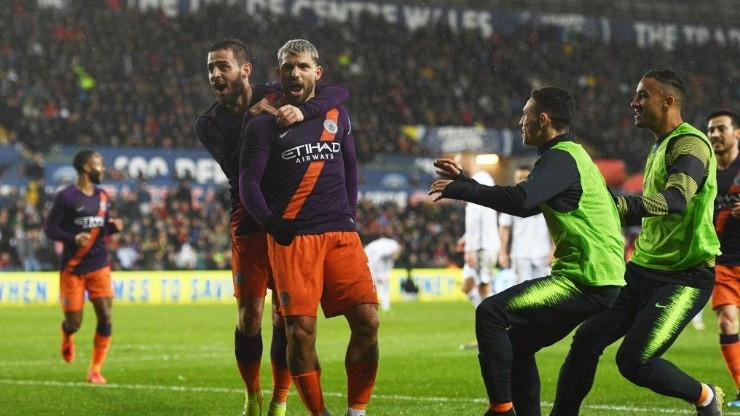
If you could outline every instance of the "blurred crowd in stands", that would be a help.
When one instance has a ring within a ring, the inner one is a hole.
[[[112,199],[112,215],[123,218],[125,231],[108,237],[112,263],[115,270],[205,270],[230,269],[231,262],[229,218],[229,198],[227,189],[207,194],[202,201],[195,202],[187,183],[183,182],[160,200],[153,199],[143,183],[140,188]],[[365,200],[358,207],[358,228],[364,244],[382,235],[393,236],[404,245],[404,256],[396,262],[396,267],[457,267],[461,265],[461,253],[455,252],[455,243],[463,232],[463,206],[455,202],[436,204],[428,200],[418,201],[401,208],[395,203],[375,204]],[[0,271],[26,271],[57,270],[60,245],[46,239],[42,231],[43,217],[53,197],[31,199],[17,190],[0,196]]]
[[[119,1],[69,2],[66,8],[40,8],[32,2],[12,0],[0,9],[0,144],[20,145],[40,159],[57,144],[88,146],[105,145],[169,149],[200,147],[193,132],[193,119],[214,100],[206,79],[206,52],[215,35],[232,34],[245,40],[252,49],[254,66],[251,83],[274,81],[275,52],[287,39],[305,37],[319,47],[325,82],[342,83],[350,89],[349,109],[360,160],[366,162],[383,153],[435,156],[401,132],[401,125],[476,125],[495,128],[515,128],[530,90],[550,83],[574,91],[580,110],[573,128],[596,157],[623,159],[632,173],[641,169],[651,137],[634,127],[630,105],[638,78],[651,67],[673,67],[683,74],[688,85],[687,120],[701,127],[708,112],[718,107],[737,107],[740,100],[740,70],[737,45],[681,46],[670,52],[659,47],[643,48],[620,42],[605,43],[557,29],[522,24],[510,35],[496,31],[485,39],[477,32],[454,33],[445,25],[433,25],[414,32],[369,15],[345,24],[321,23],[307,15],[298,20],[285,17],[250,16],[234,6],[212,5],[179,17],[124,8]],[[194,207],[188,197],[174,192],[162,202],[151,201],[138,192],[114,200],[128,230],[112,241],[115,260],[119,269],[229,268],[228,214],[222,196]],[[358,210],[360,229],[364,239],[383,234],[402,239],[407,253],[397,267],[445,266],[456,261],[454,242],[462,234],[462,208],[456,204],[413,203],[403,208],[390,204],[377,206],[365,201]],[[54,248],[39,231],[50,198],[40,189],[0,195],[0,269],[30,269],[55,266]]]
[[[192,131],[193,118],[213,101],[206,79],[206,51],[217,35],[232,34],[244,39],[252,49],[254,66],[251,83],[274,81],[275,52],[288,38],[305,37],[318,46],[327,82],[346,84],[352,93],[348,104],[362,161],[384,152],[412,154],[425,153],[425,149],[401,134],[400,125],[477,125],[496,128],[516,127],[523,104],[531,89],[551,83],[574,91],[580,109],[574,129],[599,157],[625,159],[631,171],[640,170],[650,138],[633,126],[630,104],[637,81],[650,67],[673,67],[683,74],[689,88],[687,106],[688,121],[703,125],[706,114],[715,107],[736,107],[740,99],[738,46],[713,44],[706,46],[681,45],[670,52],[658,46],[642,49],[631,43],[605,43],[582,35],[565,33],[560,29],[522,24],[509,36],[497,31],[485,39],[477,32],[452,33],[446,25],[433,25],[414,32],[369,15],[351,23],[317,23],[312,15],[299,20],[287,17],[250,16],[235,6],[213,5],[183,16],[169,17],[161,12],[123,8],[118,1],[92,2],[69,2],[67,8],[37,8],[32,2],[14,1],[0,12],[0,109],[0,143],[21,142],[33,149],[48,149],[50,143],[90,145],[103,144],[165,148],[199,146]]]

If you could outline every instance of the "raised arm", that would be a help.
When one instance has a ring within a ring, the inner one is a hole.
[[[439,193],[441,197],[462,200],[491,208],[501,212],[522,217],[534,215],[540,212],[539,205],[556,197],[561,197],[576,208],[579,196],[576,189],[580,179],[575,161],[571,155],[564,151],[556,150],[549,150],[539,158],[527,180],[513,186],[490,186],[482,185],[468,178],[458,176],[453,179],[439,179],[432,184],[430,194]],[[442,168],[447,175],[454,175],[457,169]],[[439,168],[438,163],[434,165]]]
[[[320,84],[316,86],[316,96],[298,106],[288,105],[284,105],[276,109],[277,125],[284,128],[304,120],[322,116],[331,109],[341,105],[349,98],[349,92],[347,88],[343,86],[334,84]],[[282,90],[279,84],[268,84],[253,87],[254,94],[252,100],[255,104],[264,97],[275,97],[275,93],[282,94]]]
[[[349,97],[349,93],[348,89],[341,85],[331,84],[317,84],[315,96],[309,100],[298,106],[303,114],[305,119],[309,119],[322,116],[331,109],[344,104]]]
[[[643,217],[658,216],[684,212],[688,204],[704,181],[711,155],[711,149],[701,138],[691,135],[678,137],[668,150],[666,155],[667,171],[669,176],[664,189],[659,192],[647,195],[629,196],[620,196],[615,198],[618,211],[624,225],[638,225]]]

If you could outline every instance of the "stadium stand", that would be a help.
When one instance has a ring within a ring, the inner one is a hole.
[[[715,37],[704,43],[655,43],[638,46],[633,39],[594,37],[542,18],[486,32],[454,30],[441,22],[412,30],[367,12],[342,24],[323,20],[308,12],[298,16],[250,14],[234,6],[212,5],[174,16],[162,10],[142,10],[124,6],[130,2],[64,2],[66,7],[40,7],[41,2],[3,1],[0,30],[0,144],[19,148],[28,159],[27,175],[33,175],[33,159],[53,157],[58,146],[105,146],[170,150],[199,148],[192,129],[193,118],[212,101],[205,79],[205,54],[216,21],[221,33],[235,33],[253,47],[255,67],[251,82],[273,80],[274,52],[287,38],[305,37],[320,46],[328,81],[347,85],[352,93],[349,104],[360,161],[368,164],[384,153],[436,157],[422,144],[402,132],[405,125],[516,128],[523,102],[531,89],[549,83],[573,89],[581,111],[574,129],[596,157],[623,160],[629,173],[640,171],[651,138],[634,128],[629,104],[636,80],[650,67],[676,67],[684,74],[692,98],[688,121],[701,126],[708,111],[717,107],[737,107],[740,100],[739,69],[736,63],[740,41],[732,17],[739,9],[727,6],[732,0],[713,0],[690,6],[664,1],[527,0],[513,9],[510,2],[492,1],[487,7],[509,13],[523,13],[528,6],[538,11],[639,19],[660,15],[665,23],[702,21],[729,35],[723,43]],[[119,262],[118,268],[227,268],[229,260],[225,211],[218,198],[187,211],[174,197],[152,202],[136,191],[116,203],[133,228],[115,240],[113,253],[137,251],[140,256],[135,263]],[[454,242],[462,231],[443,227],[462,212],[459,204],[435,205],[420,201],[404,205],[363,203],[360,210],[360,229],[365,242],[383,232],[403,239],[409,257],[399,260],[398,267],[442,266],[455,261]],[[23,263],[15,249],[27,230],[40,223],[52,188],[31,180],[27,189],[5,189],[0,197],[0,269],[20,269]],[[39,245],[42,265],[54,262],[48,243]],[[553,50],[561,51],[561,60],[547,58]],[[724,17],[709,12],[726,9]],[[451,2],[437,1],[428,4],[444,6]],[[468,6],[478,8],[480,2],[469,1]]]

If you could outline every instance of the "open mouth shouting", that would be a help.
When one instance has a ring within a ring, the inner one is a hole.
[[[302,96],[303,92],[304,89],[303,84],[295,82],[296,83],[291,83],[289,87],[289,91],[290,95],[297,98]]]
[[[219,93],[223,93],[226,90],[228,86],[226,83],[222,82],[215,82],[212,84],[212,88],[215,92]]]

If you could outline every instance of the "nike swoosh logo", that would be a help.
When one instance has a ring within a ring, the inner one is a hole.
[[[292,128],[290,128],[288,129],[283,132],[279,134],[279,138],[281,138],[281,139],[285,137]]]
[[[81,206],[76,208],[76,212],[82,212],[84,210],[84,206]]]
[[[656,308],[667,308],[668,306],[669,305],[665,305],[658,303],[660,302],[656,302],[655,305]]]

